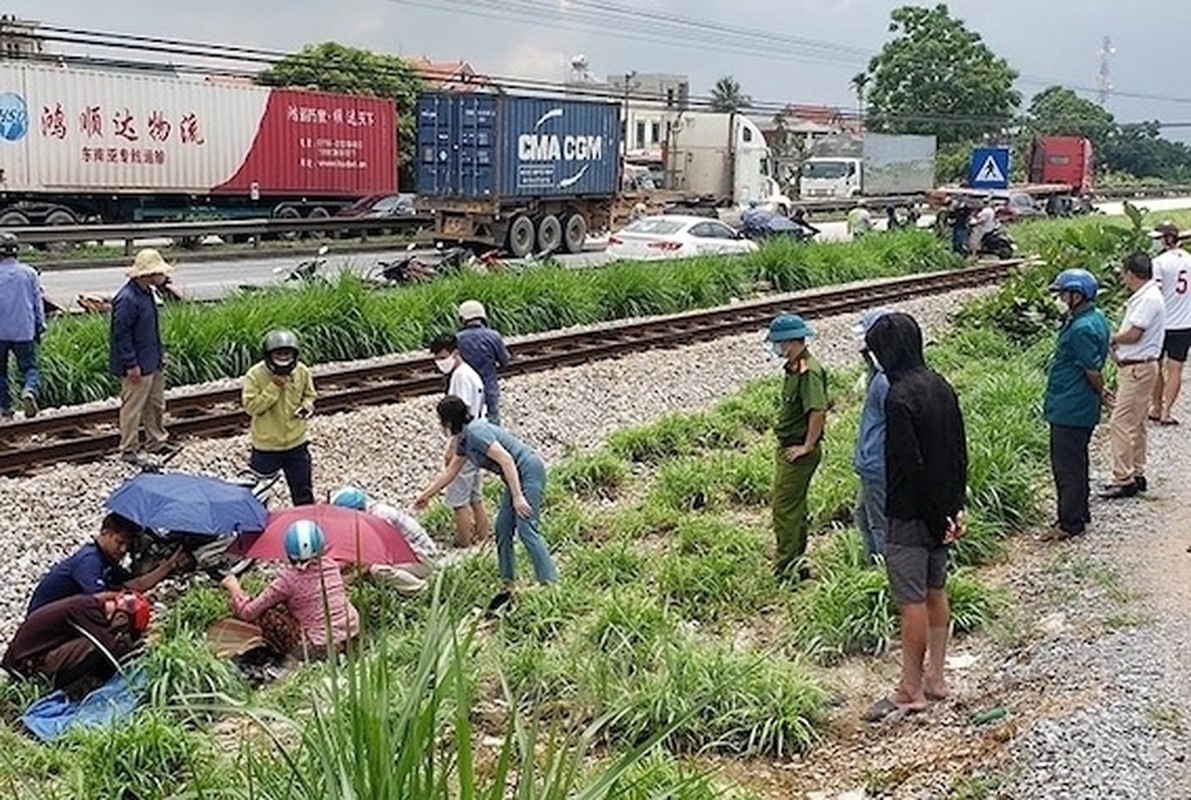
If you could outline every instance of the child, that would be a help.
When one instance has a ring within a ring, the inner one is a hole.
[[[252,419],[250,428],[252,444],[250,466],[255,472],[268,475],[283,469],[294,506],[314,504],[311,458],[308,443],[308,418],[312,415],[316,396],[311,373],[308,367],[298,361],[299,350],[297,338],[291,331],[278,329],[269,332],[264,339],[263,360],[249,369],[244,378],[241,403]]]
[[[323,654],[332,649],[341,653],[359,633],[359,614],[348,599],[339,566],[333,559],[321,557],[325,550],[325,538],[319,526],[311,520],[300,520],[290,525],[285,534],[285,550],[292,566],[275,578],[257,598],[252,599],[244,592],[235,576],[229,575],[220,584],[228,591],[235,616],[248,622],[257,622],[265,612],[283,603],[295,629],[295,655],[306,656]]]

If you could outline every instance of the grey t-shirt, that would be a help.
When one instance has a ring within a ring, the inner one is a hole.
[[[465,426],[458,439],[457,454],[465,457],[474,464],[498,475],[502,474],[500,466],[487,455],[487,450],[494,442],[498,442],[513,458],[518,469],[529,459],[537,457],[535,451],[502,427],[496,426],[483,420],[474,420]]]

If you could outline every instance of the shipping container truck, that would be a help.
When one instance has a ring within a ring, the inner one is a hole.
[[[502,94],[469,93],[465,95],[435,92],[418,96],[417,143],[419,206],[435,214],[435,241],[506,249],[514,256],[523,257],[533,252],[581,252],[589,231],[609,228],[620,179],[621,158],[620,106],[613,103]]]
[[[743,114],[731,113],[683,111],[673,114],[656,151],[635,151],[626,153],[626,164],[634,168],[645,169],[654,177],[655,195],[662,194],[675,206],[708,211],[742,206],[753,200],[778,207],[782,213],[788,213],[792,204],[783,194],[773,174],[772,153],[759,127]]]
[[[800,169],[799,188],[801,199],[846,199],[854,197],[891,197],[923,195],[931,191],[935,183],[936,136],[868,134],[858,136],[829,137],[812,146],[812,156],[804,161]]]
[[[72,224],[83,221],[121,222],[234,217],[322,218],[363,195],[395,193],[397,189],[396,111],[392,100],[217,82],[202,78],[0,62],[0,229],[29,224]]]

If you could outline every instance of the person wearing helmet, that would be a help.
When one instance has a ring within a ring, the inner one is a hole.
[[[546,480],[546,470],[543,460],[531,447],[507,431],[484,420],[473,419],[466,403],[454,396],[447,396],[438,403],[436,411],[440,425],[457,440],[456,456],[417,498],[414,505],[415,510],[424,510],[432,498],[448,486],[469,461],[503,478],[505,486],[494,528],[500,575],[506,587],[494,599],[489,609],[495,610],[509,601],[516,576],[513,549],[513,534],[518,535],[529,554],[536,580],[543,585],[557,580],[557,570],[541,531],[540,520]]]
[[[68,597],[42,606],[28,615],[18,628],[0,664],[13,678],[24,679],[43,678],[72,697],[81,697],[110,678],[116,672],[116,664],[135,651],[151,620],[151,606],[141,593],[122,591]]]
[[[493,425],[500,425],[500,389],[497,372],[510,364],[510,354],[500,334],[488,326],[488,314],[484,305],[477,300],[469,300],[460,304],[458,311],[461,327],[456,335],[459,352],[465,362],[479,374],[483,382],[487,419]]]
[[[884,406],[890,385],[879,362],[864,344],[864,337],[874,324],[890,312],[885,308],[876,308],[865,312],[852,331],[860,340],[867,373],[865,398],[853,460],[853,468],[861,480],[856,505],[855,518],[862,540],[868,562],[874,564],[878,556],[885,556],[885,434],[886,422]]]
[[[1093,431],[1101,417],[1101,407],[1111,401],[1102,373],[1108,352],[1110,328],[1104,315],[1095,305],[1099,285],[1091,273],[1083,269],[1065,269],[1057,275],[1049,288],[1065,312],[1048,374],[1044,403],[1044,417],[1049,426],[1050,458],[1056,489],[1057,511],[1056,522],[1045,537],[1059,541],[1082,534],[1090,517],[1089,505],[1090,479],[1089,445]]]
[[[139,251],[127,273],[129,280],[112,299],[110,324],[110,369],[122,382],[119,422],[121,459],[130,464],[140,464],[140,430],[143,425],[148,441],[147,451],[153,455],[170,456],[180,448],[170,442],[164,426],[166,353],[161,337],[158,310],[153,288],[163,286],[173,268],[156,249],[147,248]]]
[[[986,195],[982,199],[980,208],[971,220],[971,231],[968,246],[969,253],[973,255],[979,255],[984,237],[996,228],[996,214],[992,204],[992,195]]]
[[[220,585],[228,592],[234,614],[237,618],[251,623],[258,622],[267,611],[282,605],[294,630],[295,650],[290,654],[303,658],[318,658],[333,652],[342,652],[350,641],[358,635],[360,624],[358,612],[347,597],[344,580],[339,566],[333,558],[325,557],[326,540],[322,530],[313,520],[296,520],[284,533],[284,549],[291,565],[279,574],[256,598],[249,598],[234,575],[224,577]]]
[[[257,473],[270,474],[283,470],[294,506],[315,503],[312,480],[312,468],[307,420],[313,413],[316,394],[310,369],[299,361],[299,344],[295,333],[284,329],[276,329],[268,332],[263,340],[263,359],[249,369],[243,380],[242,405],[251,418],[251,443],[250,468]]]
[[[40,279],[37,272],[17,259],[19,244],[16,236],[10,232],[0,232],[0,420],[11,420],[14,415],[8,382],[9,353],[14,356],[23,381],[20,399],[25,418],[34,417],[38,412],[37,394],[39,383],[37,363],[37,347],[46,328],[45,304]]]
[[[332,494],[330,500],[332,504],[365,512],[384,519],[396,529],[419,557],[418,564],[386,565],[374,565],[369,568],[369,573],[374,579],[408,593],[413,593],[425,587],[425,580],[435,568],[435,558],[442,553],[437,544],[413,515],[396,506],[377,501],[359,487],[349,485],[341,488]]]
[[[814,335],[813,329],[797,314],[780,314],[771,321],[765,340],[772,354],[782,360],[784,376],[779,416],[774,429],[778,442],[772,500],[773,525],[777,544],[775,574],[783,581],[806,580],[810,574],[800,562],[806,550],[809,525],[807,497],[810,483],[822,457],[821,442],[828,403],[827,374],[822,365],[808,352],[806,341]]]
[[[1180,392],[1184,365],[1191,347],[1191,256],[1180,245],[1179,229],[1169,219],[1157,226],[1154,231],[1161,237],[1162,252],[1153,261],[1154,278],[1162,292],[1166,313],[1163,347],[1157,378],[1155,382],[1149,418],[1165,426],[1178,425],[1173,415],[1173,409]]]

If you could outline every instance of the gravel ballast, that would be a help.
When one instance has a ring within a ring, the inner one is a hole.
[[[502,382],[502,415],[508,426],[552,461],[569,449],[595,447],[616,429],[650,422],[666,413],[704,409],[741,388],[747,381],[777,372],[777,362],[768,357],[759,331],[675,349],[651,351],[583,366],[508,378]],[[44,571],[94,534],[103,515],[102,501],[135,470],[113,458],[88,465],[64,465],[24,478],[0,479],[0,502],[7,513],[0,534],[0,549],[12,555],[0,564],[0,641],[7,642],[19,622],[29,595]],[[427,397],[312,419],[311,430],[315,487],[319,497],[345,483],[356,483],[386,500],[409,504],[441,463],[443,441],[433,410],[438,397]],[[233,477],[245,468],[249,446],[247,434],[221,439],[189,441],[169,469]],[[856,314],[818,320],[811,351],[829,367],[852,367],[859,363],[853,330]],[[909,301],[895,306],[915,315],[928,331],[941,329],[961,302],[988,289],[965,290]]]
[[[1014,760],[1003,797],[1049,800],[1093,800],[1121,798],[1185,800],[1191,796],[1191,769],[1188,764],[1187,729],[1191,722],[1191,682],[1186,674],[1191,663],[1191,565],[1189,516],[1180,506],[1191,485],[1185,465],[1191,462],[1191,442],[1185,429],[1149,426],[1147,470],[1151,490],[1145,496],[1130,500],[1093,501],[1093,523],[1083,540],[1056,546],[1064,558],[1078,566],[1079,572],[1111,591],[1089,591],[1067,603],[1065,624],[1056,633],[1034,643],[1019,680],[1081,684],[1088,690],[1089,702],[1067,714],[1040,721],[1013,744]],[[1108,447],[1101,441],[1101,461],[1107,463]]]

